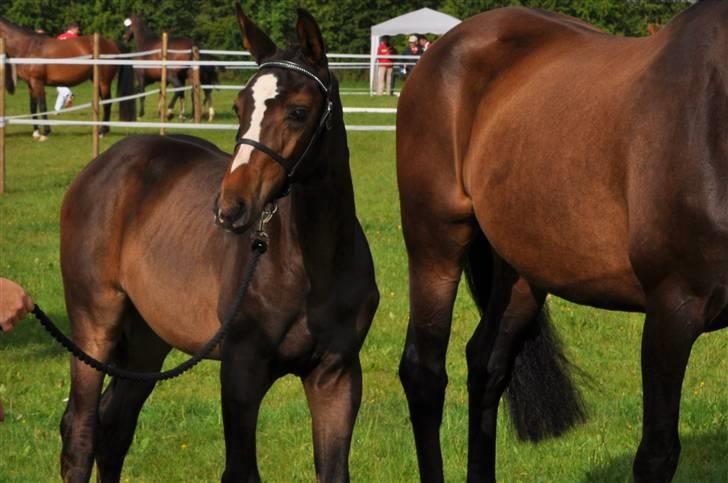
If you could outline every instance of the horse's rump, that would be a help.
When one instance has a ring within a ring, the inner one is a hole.
[[[420,61],[401,96],[398,120],[398,151],[398,166],[404,199],[421,197],[413,193],[437,193],[436,199],[449,200],[460,212],[455,218],[467,216],[468,199],[473,212],[495,250],[530,280],[570,299],[594,305],[635,309],[642,307],[644,296],[630,259],[632,225],[639,219],[629,213],[629,200],[643,195],[639,184],[656,181],[660,175],[642,170],[640,163],[658,163],[667,158],[684,167],[692,155],[675,146],[678,139],[689,145],[685,128],[692,123],[686,104],[702,110],[707,98],[688,77],[699,78],[699,67],[692,71],[684,66],[695,38],[688,21],[675,23],[653,38],[633,39],[609,36],[568,17],[517,8],[484,13],[461,24],[436,43]],[[451,129],[422,140],[433,118]],[[428,103],[424,107],[417,95],[428,91]],[[671,183],[663,189],[680,191],[680,183]],[[447,180],[449,185],[437,187],[434,180]],[[604,294],[604,298],[593,298],[596,291]],[[679,87],[675,88],[675,79],[682,79]],[[674,156],[676,147],[684,156]],[[556,265],[543,260],[560,260]],[[442,176],[428,177],[434,171]],[[670,125],[675,132],[664,131]]]

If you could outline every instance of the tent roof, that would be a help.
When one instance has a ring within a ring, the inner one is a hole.
[[[424,8],[396,17],[371,27],[371,34],[376,36],[389,35],[410,34],[415,33],[424,34],[428,33],[442,35],[456,25],[460,23],[460,20],[452,16],[427,8]]]

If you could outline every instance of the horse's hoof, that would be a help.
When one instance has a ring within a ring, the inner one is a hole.
[[[44,142],[48,140],[48,136],[44,135],[38,135],[40,136],[36,139],[40,142]]]
[[[34,130],[32,136],[34,139],[38,140],[41,136],[40,132],[38,130]]]

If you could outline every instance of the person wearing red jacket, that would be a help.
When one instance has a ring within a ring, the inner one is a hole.
[[[377,75],[377,86],[376,95],[383,95],[384,91],[388,95],[392,95],[392,74],[394,61],[390,58],[382,57],[380,56],[385,56],[396,55],[396,50],[389,44],[389,36],[383,36],[378,47],[377,52],[378,57],[377,60],[378,64]]]
[[[73,95],[69,87],[63,86],[57,86],[57,97],[54,108],[57,111],[71,106],[73,101]],[[64,40],[78,37],[80,33],[80,28],[78,24],[74,22],[68,24],[65,32],[57,36],[57,39]]]

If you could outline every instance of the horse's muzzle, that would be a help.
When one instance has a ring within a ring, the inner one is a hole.
[[[226,230],[235,233],[242,233],[248,228],[249,224],[248,220],[249,218],[244,202],[239,201],[230,206],[220,206],[219,202],[215,202],[215,207],[213,208],[214,220],[217,225]]]

